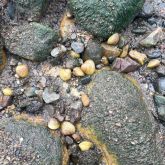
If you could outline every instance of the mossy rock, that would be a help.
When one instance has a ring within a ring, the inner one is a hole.
[[[64,149],[60,138],[58,135],[52,134],[50,132],[46,127],[39,125],[35,125],[26,121],[20,120],[21,121],[11,120],[6,119],[0,121],[0,130],[1,128],[0,134],[1,132],[0,144],[2,151],[5,151],[6,155],[5,156],[11,156],[9,157],[19,164],[20,164],[23,160],[25,164],[29,164],[38,165],[36,164],[45,165],[49,165],[51,164],[56,165],[67,164],[63,163]],[[1,153],[3,157],[5,153],[1,152]],[[6,149],[6,145],[8,146]]]
[[[126,27],[134,18],[140,11],[143,5],[144,1],[145,0],[108,0],[104,1],[100,0],[90,0],[86,1],[78,0],[68,0],[68,3],[71,10],[75,16],[78,25],[79,24],[85,30],[90,32],[97,37],[106,39],[111,34],[119,31]]]
[[[132,164],[136,165],[157,164],[161,165],[161,157],[155,143],[155,139],[153,123],[151,116],[149,114],[141,93],[134,81],[131,81],[127,78],[120,74],[116,72],[104,70],[93,76],[93,81],[87,86],[87,90],[89,95],[91,104],[89,108],[85,108],[83,111],[81,124],[78,127],[82,135],[96,143],[98,147],[100,147],[103,153],[105,161],[108,165],[112,165],[114,162],[114,165],[132,165]]]
[[[53,47],[54,43],[56,43],[58,39],[58,33],[52,29],[48,27],[38,23],[33,22],[33,23],[23,25],[12,29],[12,32],[8,33],[8,36],[4,36],[5,40],[5,45],[8,50],[12,53],[19,56],[24,58],[27,59],[35,61],[42,61],[46,59],[50,54],[50,52]]]
[[[23,19],[33,20],[34,21],[38,21],[42,15],[43,15],[47,8],[48,4],[49,1],[47,0],[26,0],[28,1],[22,0],[15,0],[14,3],[15,3],[16,11],[15,13],[20,14],[18,15],[23,16]]]

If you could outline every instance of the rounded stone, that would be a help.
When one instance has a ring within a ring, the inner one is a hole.
[[[74,134],[76,130],[74,125],[71,123],[66,121],[62,123],[61,127],[61,131],[63,135],[70,135]]]

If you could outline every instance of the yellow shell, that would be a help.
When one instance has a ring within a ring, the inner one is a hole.
[[[76,131],[75,127],[72,123],[65,121],[64,121],[61,126],[61,131],[63,135],[71,135],[75,133]]]
[[[11,88],[7,87],[8,88],[4,88],[2,91],[5,96],[12,96],[13,94],[13,90]]]
[[[90,75],[94,74],[94,73],[96,69],[95,68],[95,64],[92,60],[88,60],[86,61],[85,62],[85,63],[81,65],[81,69],[85,74]]]
[[[59,74],[60,78],[64,81],[67,81],[71,79],[71,70],[69,69],[60,69],[60,73]]]
[[[60,123],[58,122],[59,121],[53,118],[51,118],[48,123],[48,127],[53,130],[55,130],[59,128],[60,127]]]
[[[93,143],[92,143],[88,141],[84,141],[80,143],[79,146],[79,147],[81,151],[87,151],[93,147]]]
[[[16,73],[19,77],[24,78],[28,76],[29,74],[29,70],[27,65],[25,64],[21,64],[17,66],[16,69]]]

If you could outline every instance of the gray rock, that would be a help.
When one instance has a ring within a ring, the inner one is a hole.
[[[88,94],[90,98],[91,103],[89,108],[83,109],[82,114],[81,127],[79,128],[80,132],[84,129],[83,133],[86,134],[86,130],[90,131],[96,136],[98,140],[106,146],[109,153],[112,157],[115,155],[116,160],[115,164],[128,165],[132,164],[136,165],[153,164],[162,164],[162,156],[159,152],[155,143],[154,131],[152,123],[153,121],[151,117],[148,112],[147,107],[142,97],[140,90],[132,82],[122,75],[118,73],[104,70],[94,75],[92,83],[87,86]],[[90,136],[87,137],[90,138]]]
[[[158,92],[164,95],[165,95],[165,78],[163,76],[161,79],[160,77],[157,81],[157,85],[156,83],[157,87]]]
[[[55,42],[57,41],[58,37],[57,32],[48,27],[45,26],[37,23],[29,23],[31,24],[27,24],[17,27],[13,28],[11,32],[8,33],[8,35],[2,37],[6,38],[5,39],[5,45],[8,50],[12,53],[24,58],[27,59],[35,61],[41,61],[46,59],[50,54],[50,52]]]
[[[57,165],[62,164],[62,156],[63,152],[62,151],[63,149],[61,141],[59,136],[55,135],[53,137],[47,128],[39,125],[34,125],[28,122],[23,121],[5,120],[1,120],[0,123],[1,135],[0,142],[1,150],[0,148],[1,154],[1,156],[8,156],[18,164],[20,164],[20,161],[24,161],[25,164],[35,164],[33,165],[42,164],[52,164]]]
[[[56,58],[57,58],[67,51],[66,47],[63,45],[59,45],[58,47],[54,48],[51,52],[51,56],[55,57]]]
[[[22,0],[14,0],[14,4],[13,4],[15,8],[15,12],[14,13],[18,15],[24,17],[22,18],[30,21],[39,21],[41,17],[44,13],[46,10],[48,5],[48,1],[46,0],[26,0],[28,1]]]
[[[49,88],[45,88],[43,92],[43,96],[42,96],[44,101],[46,102],[44,103],[51,103],[56,101],[60,99],[60,95],[55,92],[54,92],[50,89]]]
[[[156,73],[157,71],[158,75],[162,77],[163,76],[165,76],[165,66],[164,65],[160,65],[160,66],[156,68]]]
[[[34,87],[29,87],[25,89],[25,92],[24,92],[27,97],[31,97],[36,96],[36,92],[35,94],[36,88]]]
[[[72,69],[76,67],[78,67],[82,64],[81,63],[80,59],[71,57],[72,56],[69,56],[63,60],[63,66],[68,69]]]
[[[82,57],[84,61],[88,60],[89,59],[93,60],[95,63],[95,64],[99,64],[101,60],[102,56],[102,50],[101,45],[100,43],[96,41],[90,40],[88,43],[84,53]]]
[[[141,45],[144,47],[148,47],[146,48],[151,47],[157,45],[158,42],[162,40],[163,34],[162,28],[158,27],[157,29],[153,31],[150,35],[141,41],[140,44]]]
[[[124,58],[125,59],[121,58],[115,58],[117,59],[113,62],[112,69],[113,69],[120,72],[125,73],[133,72],[133,71],[137,70],[140,65],[136,62],[130,58],[128,57]]]
[[[162,53],[161,54],[161,50],[157,49],[158,50],[152,50],[147,53],[147,56],[151,59],[153,59],[161,57]]]
[[[71,44],[71,48],[77,53],[82,53],[84,50],[84,44],[80,42],[72,42]]]

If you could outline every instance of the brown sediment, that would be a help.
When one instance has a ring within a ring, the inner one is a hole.
[[[77,128],[78,130],[83,137],[88,139],[94,143],[100,150],[102,153],[102,157],[103,161],[107,164],[105,165],[119,165],[119,163],[117,159],[117,157],[114,153],[110,153],[109,149],[107,147],[103,142],[99,141],[93,130],[90,128],[83,128],[80,123],[79,125],[78,123]]]

